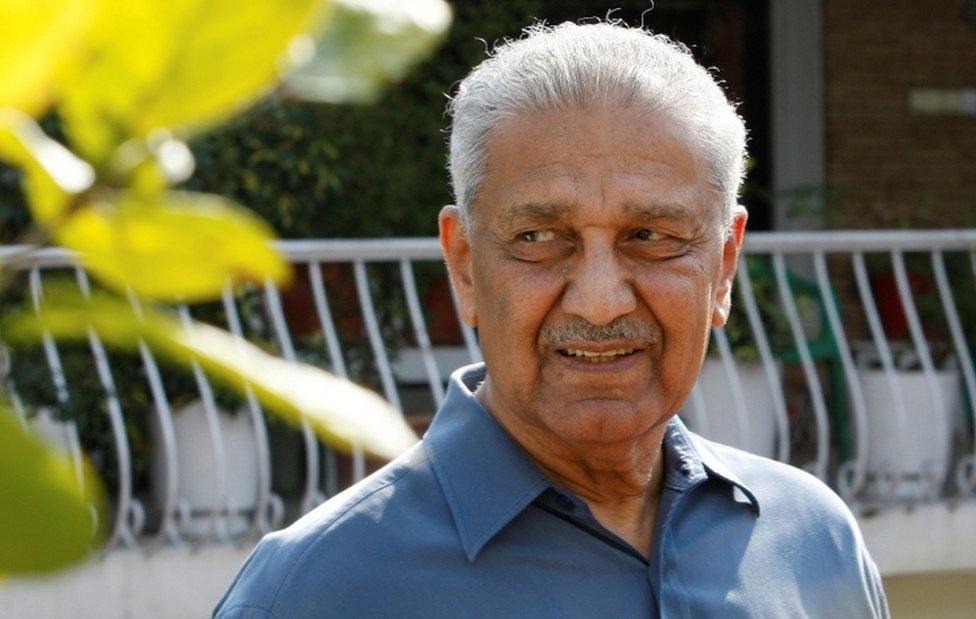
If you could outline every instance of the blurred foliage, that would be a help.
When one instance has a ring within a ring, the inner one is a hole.
[[[32,573],[48,571],[82,559],[101,543],[105,532],[95,529],[95,522],[104,522],[104,518],[93,518],[93,506],[103,506],[102,486],[92,474],[76,477],[68,459],[48,449],[40,439],[31,435],[21,423],[10,406],[5,401],[0,407],[0,471],[4,472],[0,486],[0,540],[0,573]]]
[[[13,312],[0,320],[0,327],[11,344],[38,342],[45,333],[61,341],[87,341],[89,328],[93,329],[105,344],[116,349],[135,352],[142,341],[162,357],[185,367],[198,362],[209,376],[243,393],[248,387],[264,403],[279,415],[296,424],[305,420],[324,439],[346,449],[359,444],[378,456],[393,458],[412,445],[415,438],[399,415],[391,411],[377,395],[331,375],[317,367],[290,363],[267,353],[243,339],[204,323],[183,324],[169,312],[144,307],[137,313],[127,301],[114,295],[98,293],[84,299],[73,285],[62,282],[47,285],[45,305],[39,313]]]
[[[197,161],[197,172],[187,185],[191,189],[216,193],[246,204],[271,222],[284,238],[427,236],[435,234],[439,207],[452,201],[446,165],[446,138],[445,93],[451,93],[457,80],[483,59],[486,46],[501,38],[516,36],[538,13],[542,4],[539,0],[516,0],[504,3],[481,1],[457,3],[454,22],[437,57],[416,67],[404,81],[391,87],[371,106],[315,106],[276,97],[220,129],[190,143]]]
[[[220,195],[251,207],[287,237],[341,237],[433,234],[438,206],[450,201],[443,136],[447,121],[443,114],[444,95],[456,80],[483,57],[485,44],[479,40],[515,36],[534,14],[539,3],[527,1],[504,6],[491,2],[469,2],[462,5],[438,59],[421,64],[404,82],[387,88],[373,105],[357,107],[306,104],[289,95],[273,93],[253,109],[190,141],[196,167],[195,175],[181,185],[187,189]],[[69,386],[67,402],[58,402],[41,346],[29,346],[13,351],[12,380],[24,401],[49,408],[61,419],[75,422],[87,456],[110,488],[118,483],[117,463],[104,390],[91,361],[91,351],[86,342],[65,342],[57,344]],[[125,351],[110,351],[109,360],[125,420],[136,490],[146,490],[151,452],[149,432],[153,403],[140,357]],[[0,162],[0,243],[10,243],[27,230],[32,220],[20,186],[23,172]],[[248,339],[275,350],[259,293],[242,297],[239,307]],[[174,409],[201,396],[190,371],[169,364],[163,384]],[[341,333],[354,344],[344,347],[350,372],[370,382],[371,355],[362,334],[346,328]],[[393,316],[402,316],[402,300],[392,295],[376,294],[377,307],[383,326],[390,326]],[[39,122],[46,135],[62,144],[70,143],[57,109],[52,110]],[[214,384],[218,407],[232,412],[241,406],[235,390]],[[215,324],[227,324],[218,303],[193,307],[196,318]],[[329,360],[307,352],[324,349],[321,342],[296,339],[302,359],[326,367]],[[355,298],[332,298],[337,319],[355,313]],[[390,273],[374,273],[382,290],[394,289]],[[23,304],[23,294],[12,294],[3,301],[7,309]],[[27,282],[20,280],[8,292],[22,293]],[[418,280],[422,285],[428,274],[418,268]]]
[[[169,191],[192,176],[195,160],[184,140],[222,123],[273,91],[287,71],[302,63],[301,78],[289,91],[301,95],[312,82],[319,98],[331,92],[334,100],[361,99],[386,80],[398,78],[436,43],[450,22],[450,10],[442,0],[369,1],[363,0],[175,0],[146,3],[123,0],[41,0],[28,6],[15,0],[0,1],[0,158],[19,171],[4,170],[2,181],[19,183],[23,194],[13,204],[32,218],[14,217],[21,229],[0,239],[36,244],[52,241],[74,251],[100,287],[48,283],[44,298],[31,310],[24,301],[3,317],[0,327],[7,342],[25,347],[25,358],[38,354],[37,343],[49,337],[96,346],[95,338],[130,355],[144,345],[180,366],[198,368],[239,392],[253,392],[272,412],[293,423],[308,423],[323,438],[341,446],[357,445],[384,458],[398,454],[417,439],[400,417],[375,394],[313,366],[287,362],[212,326],[182,318],[154,304],[216,300],[228,285],[246,282],[285,284],[291,279],[290,267],[271,245],[271,228],[247,210],[213,194]],[[101,539],[94,534],[92,502],[102,509],[98,480],[73,467],[30,435],[6,405],[0,413],[0,497],[6,507],[0,522],[0,573],[51,570],[83,557]],[[105,429],[86,426],[103,407],[75,398],[58,386],[56,414],[105,437]],[[42,373],[39,358],[8,378],[5,355],[1,378],[6,387],[12,379],[32,392]],[[0,291],[12,282],[25,257],[10,252],[0,274]],[[69,355],[64,368],[91,372]],[[49,112],[52,136],[35,120]]]

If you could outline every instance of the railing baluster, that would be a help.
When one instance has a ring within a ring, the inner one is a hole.
[[[301,508],[304,513],[312,510],[319,504],[324,501],[324,497],[319,489],[319,449],[318,442],[309,423],[303,418],[301,422],[301,427],[305,446],[306,462],[306,485]],[[284,316],[278,290],[272,281],[267,279],[264,286],[266,304],[283,357],[288,361],[297,362],[297,357]]]
[[[355,282],[365,325],[380,377],[385,396],[392,406],[402,413],[402,409],[391,368],[387,352],[383,342],[369,286],[365,263],[361,260],[355,260],[354,265]]]
[[[316,312],[325,337],[327,348],[332,365],[332,371],[341,378],[349,378],[337,332],[332,315],[323,279],[321,273],[321,263],[313,260],[309,263],[308,268]],[[351,450],[353,469],[353,481],[357,482],[365,477],[365,458],[362,448],[358,445],[353,445]],[[327,453],[328,463],[327,492],[332,495],[339,491],[335,455],[330,449]]]
[[[872,337],[876,349],[891,393],[895,417],[902,446],[911,438],[907,436],[908,428],[908,417],[904,402],[904,394],[899,376],[895,369],[893,355],[882,326],[880,316],[872,292],[863,253],[859,251],[853,254],[852,261],[856,284]],[[894,464],[886,461],[882,463],[883,472],[894,471]],[[878,415],[880,411],[868,411],[868,415]],[[897,489],[893,486],[890,490],[892,495]]]
[[[831,289],[829,273],[824,252],[818,250],[814,255],[814,264],[817,282],[829,324],[841,358],[841,363],[851,396],[854,413],[856,452],[852,467],[853,478],[850,482],[840,476],[837,485],[849,495],[844,498],[850,500],[862,489],[866,476],[869,445],[867,412],[864,395],[842,321]]]
[[[8,383],[7,388],[7,394],[9,397],[14,411],[23,428],[27,429],[28,427],[26,416],[26,411],[21,398],[12,384]]]
[[[136,546],[136,539],[129,522],[132,506],[131,462],[128,441],[117,400],[113,389],[106,387],[107,406],[119,470],[117,507],[112,532],[106,546],[110,547],[120,543],[130,547]],[[60,405],[66,405],[70,397],[67,381],[57,346],[50,334],[45,331],[42,335],[45,353]],[[44,299],[43,285],[39,268],[32,268],[29,275],[29,283],[34,311],[40,314]],[[95,349],[93,331],[89,326],[88,335],[93,352]],[[96,354],[96,366],[101,379],[103,369]],[[75,471],[76,478],[81,472]]]
[[[324,334],[333,372],[340,377],[349,379],[341,347],[321,273],[321,263],[317,261],[309,262],[308,268],[312,289],[314,302],[318,318]]]
[[[695,431],[704,436],[709,436],[709,430],[708,415],[701,387],[697,380],[691,389],[690,400],[692,410],[695,416]]]
[[[780,376],[757,305],[747,264],[742,261],[737,271],[737,281],[750,326],[764,370],[773,400],[774,412],[777,425],[777,460],[788,463],[790,459],[790,437],[789,420]]]
[[[191,368],[203,405],[213,457],[215,488],[210,517],[212,538],[222,541],[229,540],[229,522],[232,512],[227,486],[227,465],[224,444],[217,407],[211,386],[196,358],[192,358],[190,362]],[[181,304],[177,309],[183,326],[189,331],[193,325],[188,306]]]
[[[252,428],[255,438],[256,452],[258,463],[258,475],[257,486],[258,492],[256,508],[252,524],[252,532],[264,534],[276,527],[275,519],[269,512],[273,505],[281,505],[280,498],[273,496],[271,489],[271,474],[270,447],[263,412],[250,384],[245,383],[245,399],[252,424]],[[242,341],[244,337],[240,319],[230,286],[226,284],[222,291],[221,299],[230,332]],[[283,515],[282,509],[278,507],[279,516]]]
[[[80,490],[84,490],[84,458],[76,422],[72,420],[67,423],[67,438],[69,455],[75,475],[76,484]],[[142,517],[138,522],[140,532],[144,523],[144,511],[139,511]],[[97,519],[97,513],[92,505],[93,516]]]
[[[62,405],[66,404],[69,398],[66,379],[56,344],[48,331],[44,330],[42,334],[42,344],[58,402]],[[31,293],[32,305],[35,312],[39,312],[42,300],[42,293],[40,273],[39,268],[35,267],[30,270],[29,277],[29,285]]]
[[[183,524],[188,524],[189,514],[188,507],[179,500],[179,473],[178,453],[172,412],[155,357],[145,341],[139,338],[138,345],[140,355],[146,374],[162,440],[166,477],[162,510],[162,518],[159,530],[151,545],[158,546],[167,540],[176,546],[182,542],[181,534],[175,518],[179,515]],[[130,289],[127,294],[131,307],[141,321],[144,316],[140,302]]]
[[[95,361],[96,372],[106,394],[107,407],[116,443],[116,448],[120,473],[120,485],[124,483],[128,489],[125,508],[126,527],[134,545],[135,539],[140,533],[145,520],[145,511],[142,503],[132,496],[132,482],[130,449],[125,427],[123,411],[118,397],[118,393],[105,349],[97,333],[92,327],[88,327],[87,333],[90,347]],[[79,289],[86,299],[90,298],[91,292],[87,274],[78,266],[74,270]],[[119,504],[119,511],[123,511],[123,501],[120,495]]]
[[[444,389],[434,357],[431,344],[418,297],[412,266],[409,260],[403,259],[400,263],[401,277],[406,297],[408,309],[413,329],[422,353],[423,360],[435,406],[439,408],[444,398]]]
[[[816,459],[814,463],[812,472],[823,481],[828,481],[827,470],[830,442],[829,423],[822,389],[817,371],[810,352],[800,316],[788,281],[784,258],[782,252],[775,252],[773,256],[774,273],[781,298],[798,352],[812,402],[817,431]]]
[[[898,292],[909,327],[915,349],[918,353],[922,368],[936,411],[936,426],[940,444],[948,445],[951,440],[947,407],[941,393],[931,352],[924,334],[914,301],[907,275],[903,255],[900,250],[893,250],[891,253]],[[930,499],[934,497],[947,474],[946,470],[936,472],[937,477],[933,479],[930,488]]]
[[[750,422],[740,377],[735,364],[734,356],[724,329],[717,327],[713,327],[712,332],[713,339],[718,347],[720,357],[730,388],[733,407],[735,411],[741,448],[744,450],[758,452],[760,446],[753,444],[750,428]]]
[[[976,374],[972,358],[965,337],[949,281],[942,252],[935,250],[930,253],[936,282],[942,304],[958,359],[961,367],[963,380],[969,402],[973,426],[973,453],[966,456],[966,461],[959,463],[957,481],[960,488],[968,492],[976,491],[976,469],[969,469],[973,472],[968,476],[964,474],[967,462],[976,463]]]

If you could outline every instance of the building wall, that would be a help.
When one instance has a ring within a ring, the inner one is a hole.
[[[825,88],[827,181],[829,188],[826,227],[931,227],[976,226],[976,116],[922,115],[909,111],[909,94],[912,88],[976,88],[976,17],[966,18],[966,10],[976,12],[965,0],[824,0],[823,29]]]

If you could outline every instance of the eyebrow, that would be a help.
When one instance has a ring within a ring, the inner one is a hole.
[[[569,216],[576,210],[575,205],[555,203],[546,203],[530,202],[517,204],[507,207],[501,217],[505,226],[513,226],[523,222],[542,223],[554,222]],[[623,208],[627,216],[644,220],[672,219],[685,220],[690,218],[690,214],[687,208],[677,203],[654,202],[652,203],[626,203]]]
[[[626,203],[624,209],[626,214],[633,217],[650,220],[655,219],[685,219],[689,218],[690,214],[687,208],[677,203],[652,203],[644,204]]]
[[[553,203],[522,203],[507,207],[501,217],[504,224],[511,226],[521,221],[536,222],[550,222],[562,219],[571,214],[576,209],[569,205]]]

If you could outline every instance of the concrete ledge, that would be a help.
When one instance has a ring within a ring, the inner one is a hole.
[[[970,501],[953,507],[946,504],[919,505],[909,510],[889,510],[870,517],[859,518],[859,523],[867,545],[883,576],[892,576],[941,572],[966,571],[976,570],[976,502]]]
[[[164,549],[149,555],[136,551],[113,551],[103,559],[90,562],[56,576],[34,579],[9,579],[0,585],[0,616],[7,619],[86,618],[208,618],[214,606],[249,553],[250,547],[241,549],[230,546],[206,546],[199,549]]]

